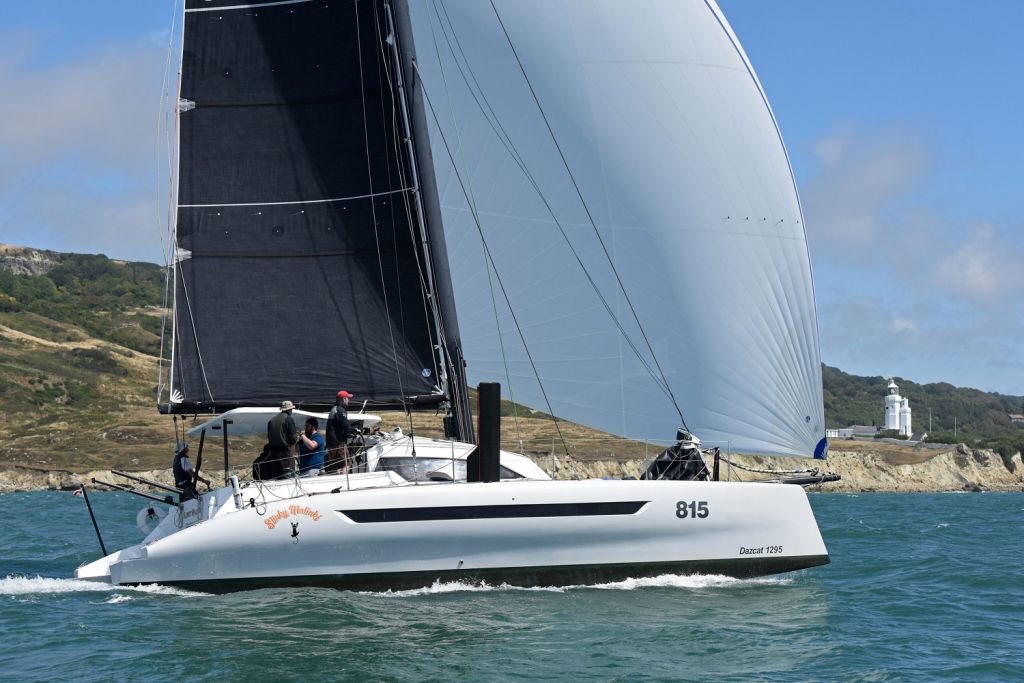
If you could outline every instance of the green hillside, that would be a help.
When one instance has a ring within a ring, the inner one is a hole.
[[[1024,397],[984,392],[976,389],[956,387],[946,383],[919,384],[900,377],[895,377],[901,396],[908,398],[913,412],[914,432],[927,431],[934,436],[948,435],[952,441],[954,429],[959,440],[1006,438],[1024,440],[1024,425],[1013,425],[1008,417],[1009,413],[1024,413]],[[880,425],[884,423],[883,404],[888,379],[880,377],[862,377],[848,374],[836,368],[823,365],[824,402],[827,427],[831,428],[855,425]]]
[[[172,430],[157,419],[153,406],[162,317],[163,269],[153,264],[115,261],[100,255],[61,254],[0,245],[0,461],[18,462],[46,467],[139,466],[155,448],[164,451]]]
[[[16,274],[0,267],[0,313],[2,321],[30,334],[40,333],[45,339],[59,334],[46,321],[75,326],[89,336],[118,344],[143,353],[156,354],[159,348],[162,302],[164,287],[164,272],[161,267],[147,263],[114,261],[102,255],[58,254],[46,252],[57,261],[52,267],[44,266],[39,274]],[[74,341],[59,338],[54,341]]]
[[[165,462],[173,435],[170,419],[157,415],[154,392],[163,313],[164,269],[153,264],[116,261],[101,255],[64,254],[0,245],[0,461],[28,463],[46,467],[139,466]],[[922,385],[896,377],[902,395],[910,398],[916,431],[929,430],[935,440],[952,441],[955,417],[958,441],[1007,449],[1024,445],[1024,425],[1012,425],[1007,413],[1024,413],[1024,399],[939,383]],[[858,377],[824,365],[823,371],[826,424],[830,427],[881,424],[887,380],[881,377]],[[555,440],[547,415],[520,408],[516,412],[510,402],[503,401],[503,414],[507,417],[518,411],[521,429],[505,438],[510,447],[522,436],[525,448],[545,452]],[[624,454],[624,442],[565,422],[563,428],[585,450],[613,456]],[[415,429],[420,433],[437,432],[437,426],[418,416]],[[392,416],[390,421],[404,425],[402,416]],[[514,430],[511,419],[502,429]]]

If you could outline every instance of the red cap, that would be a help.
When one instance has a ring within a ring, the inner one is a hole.
[[[345,390],[340,390],[337,394],[337,398],[352,398],[354,395],[350,393]]]

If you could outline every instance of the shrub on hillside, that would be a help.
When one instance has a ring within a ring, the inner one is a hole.
[[[937,431],[928,433],[926,440],[933,443],[943,443],[954,444],[963,443],[969,446],[974,446],[973,440],[965,435],[961,432],[955,434],[953,431]]]

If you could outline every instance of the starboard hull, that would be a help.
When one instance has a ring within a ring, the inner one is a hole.
[[[206,519],[151,542],[129,548],[79,569],[77,576],[123,584],[159,583],[210,592],[293,586],[325,586],[357,590],[409,589],[449,581],[527,586],[579,585],[667,574],[716,574],[745,577],[785,572],[825,564],[829,558],[803,488],[791,485],[713,482],[615,481],[592,480],[401,486],[299,496],[236,509],[230,497]]]
[[[546,587],[589,585],[666,575],[722,575],[737,578],[745,578],[783,573],[829,564],[829,555],[785,557],[768,559],[710,560],[642,564],[628,563],[616,565],[576,565],[541,567],[508,567],[472,570],[410,572],[376,574],[350,574],[172,581],[164,584],[191,590],[209,593],[222,593],[269,588],[318,587],[358,591],[411,590],[430,586],[436,583],[457,582],[472,585],[486,584],[491,586]]]

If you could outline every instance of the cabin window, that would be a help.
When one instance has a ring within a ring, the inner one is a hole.
[[[408,481],[444,481],[451,480],[452,470],[452,459],[434,458],[390,457],[381,459],[377,469],[381,470],[394,471]],[[466,480],[466,460],[455,460],[455,479],[460,480]]]
[[[387,457],[381,459],[378,466],[378,470],[393,471],[408,481],[451,481],[452,467],[452,459],[436,458]],[[465,460],[454,460],[456,480],[465,481],[467,477]],[[520,475],[505,466],[500,466],[500,476],[502,480],[524,478]]]

